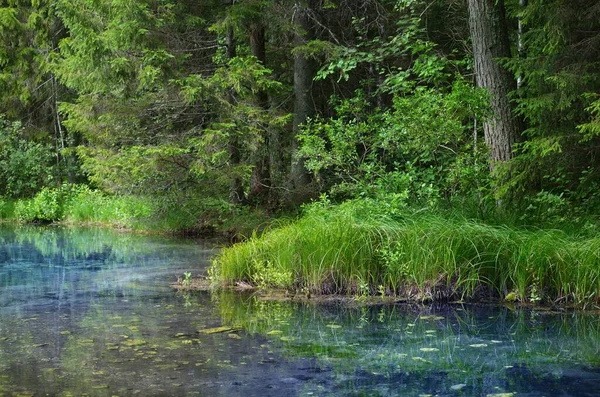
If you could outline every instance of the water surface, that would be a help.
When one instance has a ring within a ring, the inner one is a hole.
[[[501,307],[462,306],[407,306],[349,307],[337,304],[318,305],[260,300],[257,296],[226,294],[183,294],[172,291],[167,285],[188,270],[197,275],[205,270],[214,248],[196,241],[137,236],[97,229],[0,228],[0,396],[147,396],[151,395],[246,396],[411,396],[428,395],[451,396],[507,395],[528,396],[600,396],[600,321],[596,314],[579,312],[553,313]]]

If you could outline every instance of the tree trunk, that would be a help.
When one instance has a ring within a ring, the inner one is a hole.
[[[229,137],[228,150],[230,165],[233,170],[229,193],[230,203],[234,205],[239,205],[245,202],[245,195],[241,176],[237,173],[241,163],[241,157],[238,137],[234,131]],[[227,33],[227,55],[228,59],[233,59],[236,55],[233,27],[229,26]],[[235,102],[235,94],[231,89],[228,95],[228,102],[233,105]]]
[[[248,198],[260,204],[266,204],[269,200],[271,185],[269,167],[269,140],[268,127],[264,125],[263,141],[259,145],[255,154],[254,167],[252,173],[250,190]],[[250,27],[250,47],[251,55],[255,56],[262,65],[266,67],[266,56],[265,27],[260,23],[253,23]],[[256,98],[258,105],[264,112],[268,112],[269,108],[268,97],[264,91],[258,91]]]
[[[312,84],[315,71],[315,66],[313,61],[300,52],[297,52],[294,56],[294,89],[295,93],[292,146],[291,150],[292,158],[290,173],[291,190],[297,197],[297,193],[302,193],[310,182],[310,177],[304,165],[304,161],[297,157],[299,146],[297,136],[302,125],[306,122],[308,118],[313,117],[315,113],[315,106],[312,94]],[[296,31],[294,43],[296,48],[303,45],[313,38],[311,18],[309,14],[311,10],[311,6],[314,1],[308,1],[308,3],[299,0],[295,2],[294,18],[294,22],[296,26]]]
[[[513,155],[513,144],[519,139],[521,128],[519,120],[512,112],[512,108],[508,96],[509,92],[515,88],[516,84],[512,75],[498,63],[498,58],[511,57],[506,23],[503,0],[468,0],[469,22],[473,48],[474,66],[477,86],[485,88],[490,92],[491,106],[494,116],[484,124],[484,132],[485,140],[490,149],[491,163],[491,169],[498,162],[503,162],[511,159]]]

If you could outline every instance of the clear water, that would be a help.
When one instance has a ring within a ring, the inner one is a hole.
[[[16,228],[0,228],[0,396],[283,396],[487,396],[600,396],[600,319],[596,313],[582,312],[554,313],[499,307],[465,306],[398,306],[350,307],[339,304],[316,305],[263,300],[255,296],[228,294],[183,294],[172,291],[167,285],[185,272],[202,273],[215,250],[193,241],[137,236],[96,229]]]

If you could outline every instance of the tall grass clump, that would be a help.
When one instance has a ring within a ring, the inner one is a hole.
[[[107,224],[119,227],[134,228],[140,228],[152,214],[155,207],[151,200],[143,197],[133,196],[108,196],[99,191],[90,189],[86,186],[80,190],[76,196],[70,201],[68,206],[65,211],[65,217],[66,221],[76,223],[86,223]]]
[[[376,202],[353,201],[337,206],[315,204],[298,220],[223,250],[214,261],[211,272],[217,287],[243,282],[260,287],[278,287],[308,290],[321,293],[386,294],[418,299],[505,298],[534,302],[560,302],[582,304],[599,301],[600,277],[600,239],[579,237],[556,230],[529,230],[503,226],[491,226],[457,216],[449,217],[437,214],[411,211],[392,217],[378,209]]]

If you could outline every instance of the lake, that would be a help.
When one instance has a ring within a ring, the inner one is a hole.
[[[20,227],[0,227],[0,396],[319,396],[600,396],[600,318],[597,313],[569,311],[554,313],[515,307],[468,305],[410,305],[350,306],[339,303],[318,304],[269,301],[253,295],[175,292],[168,286],[185,272],[204,273],[215,250],[210,244],[191,240],[126,234],[104,229]]]

